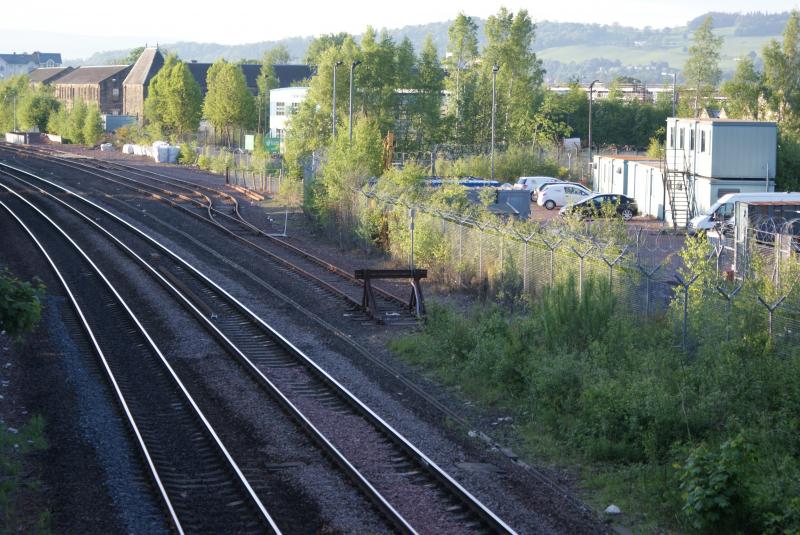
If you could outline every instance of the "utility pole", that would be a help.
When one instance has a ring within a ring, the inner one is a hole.
[[[349,140],[352,144],[353,118],[353,108],[354,86],[354,73],[355,67],[361,64],[361,60],[356,60],[351,63],[350,72],[349,99]]]
[[[677,72],[667,73],[669,72],[661,72],[662,76],[672,76],[672,117],[676,117],[676,82]]]
[[[263,97],[264,109],[264,118],[262,135],[266,138],[267,134],[268,117],[269,115],[268,111],[269,95],[269,88],[268,83],[269,75],[266,73],[264,73],[264,93]]]
[[[588,137],[589,159],[590,173],[591,175],[592,155],[592,119],[593,97],[593,90],[594,84],[599,82],[599,80],[595,80],[590,83],[589,88],[589,107],[588,130]]]
[[[337,120],[336,107],[337,85],[336,81],[337,73],[337,67],[344,63],[341,61],[336,61],[333,66],[333,80],[332,103],[332,134],[335,139],[336,133],[336,124]]]
[[[499,67],[496,63],[492,68],[492,99],[491,122],[491,180],[494,180],[495,176],[494,151],[495,153],[495,126],[496,104],[496,78]]]

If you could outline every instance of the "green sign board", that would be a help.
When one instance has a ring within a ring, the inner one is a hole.
[[[264,146],[267,151],[272,153],[276,153],[280,152],[281,139],[278,137],[270,137],[264,136]]]

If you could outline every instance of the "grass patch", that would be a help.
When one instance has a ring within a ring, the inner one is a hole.
[[[579,469],[590,502],[601,509],[610,503],[619,505],[639,532],[766,533],[795,533],[800,531],[800,391],[800,351],[778,350],[748,310],[741,313],[749,322],[731,322],[737,327],[732,337],[726,321],[698,321],[712,313],[705,306],[689,310],[698,331],[689,354],[681,350],[672,314],[647,321],[624,314],[603,279],[587,278],[580,293],[574,279],[565,280],[543,294],[540,300],[513,314],[495,305],[479,306],[467,313],[436,304],[431,306],[423,331],[394,340],[390,345],[395,352],[485,405],[513,413],[528,456]]]
[[[21,515],[18,510],[19,502],[24,493],[39,490],[40,481],[25,471],[26,455],[46,450],[48,446],[44,432],[45,423],[41,416],[35,415],[19,430],[0,422],[0,509],[2,509],[3,521],[0,533],[26,533],[45,534],[50,533],[50,515],[48,511],[40,512],[33,518]]]

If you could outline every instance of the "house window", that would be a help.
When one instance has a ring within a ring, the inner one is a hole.
[[[112,98],[114,101],[118,101],[119,99],[120,93],[119,88],[115,87],[112,90]]]
[[[679,141],[678,139],[680,149],[684,149],[685,129],[681,128],[679,132]]]
[[[705,132],[704,130],[700,132],[700,152],[703,153],[705,152],[706,140]]]
[[[285,103],[283,102],[276,102],[276,107],[275,105],[276,110],[275,112],[276,116],[284,116],[286,113],[285,107]]]
[[[690,130],[690,146],[689,148],[692,152],[695,148],[695,132],[694,130]]]

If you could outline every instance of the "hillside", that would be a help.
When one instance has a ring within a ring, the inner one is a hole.
[[[623,26],[543,21],[538,24],[534,48],[544,62],[547,73],[547,81],[551,83],[562,82],[572,79],[607,78],[619,75],[633,76],[652,83],[660,83],[663,79],[660,73],[667,69],[680,69],[685,62],[692,32],[706,15],[688,21],[685,26],[659,29],[627,27]],[[737,59],[746,55],[759,54],[770,39],[779,38],[790,13],[774,14],[752,13],[709,13],[714,17],[716,32],[725,37],[721,66],[727,75],[733,72]],[[294,60],[301,62],[312,37],[293,38],[238,45],[224,45],[212,43],[181,42],[162,45],[164,49],[175,52],[184,59],[211,62],[221,57],[234,61],[259,58],[264,51],[282,43],[286,46]],[[450,21],[387,30],[397,42],[408,36],[418,51],[425,37],[430,34],[438,48],[444,53]],[[96,53],[84,61],[73,64],[104,64],[127,55],[127,49]],[[483,45],[483,20],[478,19],[479,36]]]

